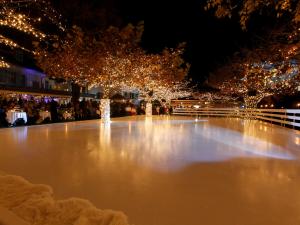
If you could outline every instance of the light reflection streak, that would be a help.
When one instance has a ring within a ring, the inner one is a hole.
[[[108,124],[92,123],[80,123],[75,126],[71,124],[67,125],[47,126],[43,126],[44,141],[53,141],[57,135],[68,135],[68,140],[73,140],[75,133],[78,141],[86,142],[85,149],[88,149],[88,155],[101,167],[113,165],[117,166],[124,163],[126,165],[132,163],[162,171],[171,171],[180,169],[193,163],[204,162],[218,162],[243,157],[275,158],[280,159],[290,160],[294,159],[295,151],[289,151],[289,145],[294,149],[299,145],[299,137],[292,137],[288,139],[281,140],[280,145],[275,145],[279,138],[269,138],[270,134],[274,136],[272,128],[265,132],[259,129],[261,124],[259,122],[255,125],[249,122],[245,122],[241,125],[239,121],[227,119],[224,124],[213,123],[209,120],[200,120],[196,122],[192,119],[188,120],[182,119],[158,119],[154,117],[146,117],[145,120],[133,120],[129,121],[125,119]],[[21,127],[23,134],[15,137],[21,140],[28,138],[26,129]],[[34,128],[35,132],[42,133]],[[16,133],[22,131],[15,129]],[[56,132],[52,132],[54,128]],[[74,144],[73,148],[77,148]]]
[[[20,141],[25,141],[27,139],[28,131],[28,127],[26,126],[22,128],[14,128],[13,132],[14,134],[15,139],[19,142]]]
[[[49,138],[49,128],[47,126],[45,130],[46,136],[46,140],[50,139]]]
[[[128,131],[130,135],[131,133],[131,129],[132,131],[131,127],[132,129],[131,122],[129,122],[128,125]]]
[[[66,136],[67,138],[69,133],[68,124],[65,124],[64,129],[65,138]]]
[[[204,120],[197,122],[193,120],[157,120],[147,116],[144,121],[118,122],[113,122],[108,133],[104,132],[101,126],[100,139],[101,158],[104,162],[100,163],[101,165],[115,162],[120,160],[120,164],[126,160],[137,163],[141,165],[163,171],[168,171],[177,170],[190,164],[196,162],[214,162],[227,160],[240,157],[258,157],[277,158],[289,160],[295,159],[286,149],[271,143],[252,136],[256,132],[254,127],[249,123],[243,123],[243,129],[238,131],[220,127],[215,127]]]
[[[101,126],[99,140],[102,147],[104,147],[105,150],[110,148],[111,142],[111,125],[110,123],[104,124],[106,123],[102,123]]]
[[[248,155],[248,156],[265,157],[283,159],[291,160],[295,158],[285,149],[279,146],[272,144],[271,142],[265,141],[255,137],[255,134],[257,131],[255,126],[251,126],[251,123],[245,123],[244,126],[243,133],[228,129],[224,128],[211,126],[207,127],[207,131],[199,133],[202,136],[206,138],[222,144],[230,148],[224,153],[230,155],[233,157],[243,156]],[[268,130],[265,127],[264,130]]]
[[[296,145],[300,145],[300,138],[298,137],[295,138],[295,143]]]
[[[200,123],[195,125],[193,130],[188,124],[190,121],[181,122],[179,126],[173,126],[179,121],[173,121],[165,127],[158,125],[154,128],[148,127],[148,130],[153,129],[150,133],[154,133],[152,144],[152,148],[146,146],[144,149],[148,160],[158,158],[162,159],[163,158],[167,161],[179,154],[180,158],[177,162],[171,162],[175,167],[192,162],[217,161],[221,161],[239,157],[261,157],[276,158],[290,160],[294,159],[294,156],[285,149],[272,143],[273,142],[260,139],[253,136],[257,131],[256,126],[252,126],[252,123],[244,123],[244,129],[240,131],[236,131],[220,127],[215,127],[208,123]],[[149,141],[149,136],[142,141],[146,142]],[[161,138],[165,136],[165,140]],[[168,146],[172,146],[172,148],[166,147]],[[176,157],[174,161],[178,160]],[[150,151],[153,155],[149,154]]]

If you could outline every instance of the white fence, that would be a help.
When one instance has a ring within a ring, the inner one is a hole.
[[[258,119],[273,123],[279,124],[283,126],[288,126],[296,128],[300,128],[300,109],[249,109],[227,108],[201,108],[197,109],[193,108],[175,108],[173,111],[173,115],[193,116],[200,117],[235,117],[251,119]]]

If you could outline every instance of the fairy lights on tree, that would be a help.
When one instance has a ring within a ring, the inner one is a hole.
[[[57,13],[55,9],[51,5],[50,1],[44,0],[9,0],[2,0],[0,3],[0,26],[8,30],[14,30],[19,32],[23,35],[28,35],[29,38],[34,41],[42,41],[49,37],[39,28],[44,22],[53,24],[60,30],[64,30],[62,23],[61,15]],[[8,37],[2,32],[0,39],[2,44],[6,45],[12,48],[18,48],[23,50],[30,51],[25,47],[17,43],[20,37]]]
[[[54,24],[58,29],[63,30],[64,28],[61,21],[61,17],[51,5],[50,1],[46,0],[0,0],[0,26],[2,29],[0,36],[0,44],[11,48],[12,49],[18,49],[26,52],[31,55],[36,53],[32,48],[31,41],[37,41],[39,42],[47,40],[50,36],[42,31],[41,32],[42,25],[47,24]],[[12,32],[9,31],[13,31],[13,35],[8,35]],[[24,40],[31,40],[28,42],[24,41]]]
[[[11,48],[18,48],[23,50],[27,52],[31,52],[31,51],[19,45],[19,44],[12,40],[8,38],[7,38],[0,34],[0,43],[4,44],[5,45],[10,47]]]
[[[288,19],[292,15],[293,19],[283,25],[281,23],[266,31],[267,35],[260,37],[258,42],[254,44],[259,47],[248,49],[241,49],[240,55],[235,55],[228,64],[220,68],[215,72],[220,80],[216,82],[223,93],[232,96],[243,96],[246,108],[254,108],[260,100],[269,95],[277,94],[290,95],[294,94],[299,86],[299,71],[300,29],[297,23],[299,20],[300,1],[283,0],[279,1],[263,0],[254,1],[250,0],[239,1],[235,0],[207,0],[206,10],[215,9],[215,15],[220,18],[225,17],[230,17],[236,13],[240,16],[240,23],[243,29],[247,29],[247,22],[254,13],[258,11],[269,15],[275,12],[278,17],[289,14]]]
[[[184,43],[173,49],[166,49],[160,54],[147,54],[143,56],[134,57],[136,58],[133,61],[133,65],[134,71],[131,73],[137,73],[133,77],[132,86],[139,90],[144,99],[148,104],[149,109],[152,101],[155,100],[164,100],[168,102],[172,99],[181,97],[185,97],[190,96],[190,92],[188,89],[187,83],[182,81],[187,75],[189,68],[189,64],[185,63],[182,57],[184,50]]]
[[[10,68],[10,65],[5,61],[4,60],[2,56],[0,59],[0,68]]]
[[[217,17],[222,18],[227,17],[231,18],[234,14],[239,16],[240,23],[243,29],[246,29],[248,21],[253,14],[257,12],[269,14],[272,12],[278,17],[289,14],[294,22],[300,22],[300,2],[291,0],[280,0],[276,1],[272,0],[216,0],[207,0],[205,8],[207,10],[213,9]]]
[[[104,93],[104,99],[109,99],[110,94],[112,89],[132,88],[137,90],[153,92],[161,88],[168,88],[170,91],[174,89],[176,83],[182,80],[185,76],[188,70],[189,66],[185,64],[181,57],[184,49],[183,44],[175,49],[166,49],[160,54],[147,54],[140,46],[140,42],[143,31],[143,24],[141,23],[136,26],[129,25],[121,29],[115,27],[111,27],[97,34],[90,35],[85,33],[78,27],[73,27],[72,31],[67,34],[65,39],[56,41],[51,45],[46,47],[40,46],[36,49],[38,53],[36,57],[38,64],[47,74],[53,77],[66,79],[82,85],[95,86],[102,86]],[[108,113],[108,104],[109,100],[103,100],[106,106],[100,108],[106,108]]]
[[[53,8],[51,0],[1,0],[0,3],[1,11],[3,12],[7,12],[11,11],[13,13],[20,15],[26,20],[30,21],[30,22],[29,26],[33,24],[41,22],[42,20],[46,20],[55,25],[58,29],[63,31],[66,29],[64,24],[63,22],[62,15],[58,13],[59,12]]]
[[[8,27],[22,32],[33,36],[39,39],[40,40],[44,39],[47,35],[37,29],[30,23],[32,20],[24,14],[14,12],[16,11],[12,9],[5,9],[0,12],[0,26],[4,27]],[[41,19],[36,19],[39,20]]]
[[[240,64],[241,70],[243,71],[240,76],[229,79],[221,84],[220,87],[222,93],[234,96],[242,96],[244,99],[246,108],[255,108],[257,105],[264,97],[275,94],[280,94],[291,95],[297,92],[297,88],[300,84],[299,66],[296,61],[290,58],[292,52],[288,51],[284,61],[259,61],[257,62],[253,61],[250,63]]]

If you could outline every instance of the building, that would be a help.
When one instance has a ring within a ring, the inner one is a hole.
[[[64,101],[70,101],[72,94],[72,87],[71,82],[62,81],[60,82],[49,78],[43,73],[37,70],[33,69],[10,64],[10,66],[5,68],[0,68],[0,94],[13,95],[28,95],[38,97],[52,97],[57,98]],[[87,88],[81,88],[81,97],[90,98],[95,98],[95,95],[89,93]]]

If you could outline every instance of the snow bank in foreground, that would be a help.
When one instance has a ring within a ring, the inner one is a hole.
[[[50,186],[44,185],[35,185],[30,183],[21,177],[9,175],[0,175],[0,206],[1,206],[9,210],[27,223],[37,225],[128,225],[127,218],[123,213],[110,210],[101,210],[94,207],[89,201],[81,199],[73,198],[65,200],[57,200],[53,199],[53,192]],[[0,219],[0,224],[4,222]]]
[[[18,217],[10,211],[0,206],[0,225],[30,225],[30,224],[24,221],[20,218]]]

